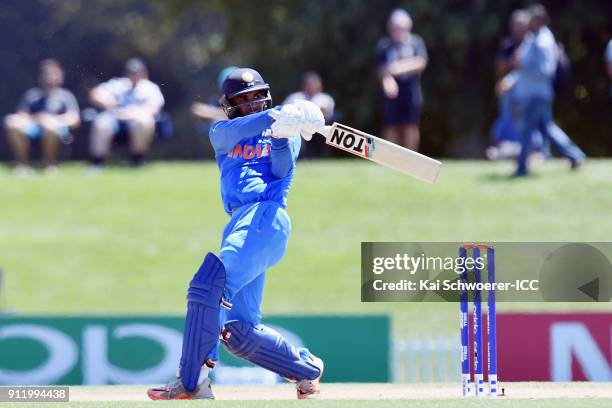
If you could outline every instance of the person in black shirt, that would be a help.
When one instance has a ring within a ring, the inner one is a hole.
[[[420,136],[418,126],[422,102],[422,95],[420,81],[421,74],[427,66],[427,53],[424,41],[421,37],[411,32],[412,28],[412,20],[408,12],[402,9],[396,9],[390,15],[387,26],[389,36],[382,39],[379,43],[377,49],[377,63],[383,94],[384,126],[382,136],[391,142],[402,145],[412,150],[418,150]]]

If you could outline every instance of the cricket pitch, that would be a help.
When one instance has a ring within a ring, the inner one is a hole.
[[[323,383],[321,390],[321,400],[330,400],[449,400],[468,401],[460,396],[460,384],[401,384],[375,383],[371,384]],[[612,386],[608,383],[579,382],[567,383],[547,383],[523,382],[521,383],[502,383],[500,389],[504,388],[504,396],[500,396],[497,400],[510,399],[569,399],[612,398]],[[281,384],[273,386],[229,385],[212,385],[217,401],[231,400],[295,400],[295,387],[291,384]],[[148,401],[146,394],[147,386],[134,386],[79,386],[70,388],[70,398],[71,402],[84,401]]]

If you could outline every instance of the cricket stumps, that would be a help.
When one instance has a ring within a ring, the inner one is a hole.
[[[486,272],[486,281],[491,284],[495,284],[495,251],[493,245],[483,244],[464,244],[459,247],[459,256],[465,266],[469,258],[473,258],[473,268],[464,267],[463,272],[459,274],[460,290],[459,296],[460,308],[461,367],[462,396],[496,397],[498,388],[496,325],[496,303],[494,285],[487,291],[486,346],[486,353],[483,345],[485,336],[482,301],[483,295],[479,284],[483,282],[483,272]],[[470,314],[469,310],[470,286],[472,290],[472,298],[473,308],[471,316],[471,322],[472,336],[470,336]],[[485,379],[485,363],[486,367],[486,382]],[[475,262],[480,258],[482,262]]]

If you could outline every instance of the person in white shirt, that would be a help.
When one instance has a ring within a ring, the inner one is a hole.
[[[307,100],[313,103],[319,107],[323,113],[326,124],[330,124],[334,121],[335,115],[335,102],[332,96],[323,91],[323,83],[319,74],[313,71],[306,71],[301,78],[301,87],[300,91],[290,94],[283,102],[283,104],[290,104],[297,100]],[[323,138],[313,138],[310,143],[302,143],[300,155],[307,158],[324,156],[325,143]]]
[[[128,137],[132,165],[137,166],[141,163],[143,157],[149,149],[155,130],[155,118],[160,112],[164,104],[164,98],[159,87],[148,79],[147,67],[141,59],[133,58],[127,61],[125,65],[125,76],[120,78],[113,78],[97,86],[90,91],[90,102],[101,111],[92,122],[90,137],[90,150],[92,165],[98,167],[102,166],[111,149],[112,142],[114,137],[124,135]]]
[[[301,85],[301,91],[292,93],[288,96],[283,103],[284,104],[291,103],[298,99],[304,99],[315,103],[322,111],[326,122],[330,121],[334,114],[335,102],[331,96],[323,91],[323,85],[321,77],[315,71],[309,71],[302,74]]]

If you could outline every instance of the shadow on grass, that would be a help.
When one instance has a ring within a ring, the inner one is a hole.
[[[497,173],[487,173],[479,176],[478,179],[482,181],[497,182],[519,182],[529,180],[533,180],[541,178],[539,175],[532,173],[527,174],[529,175],[521,176],[516,176],[515,174]]]

